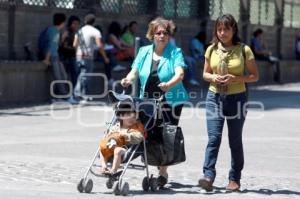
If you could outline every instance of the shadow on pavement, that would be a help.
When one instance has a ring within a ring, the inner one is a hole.
[[[264,89],[262,90],[250,90],[249,96],[249,100],[262,102],[264,104],[265,110],[269,110],[283,108],[289,108],[293,109],[295,108],[300,109],[300,92],[298,91],[292,91],[272,90]]]
[[[275,190],[266,189],[252,190],[250,190],[246,189],[240,192],[241,193],[254,193],[268,195],[295,195],[300,196],[300,192],[296,191],[288,190],[284,189],[280,190],[273,191]]]
[[[168,186],[158,190],[155,192],[150,191],[146,192],[142,190],[130,190],[129,195],[165,195],[184,194],[198,194],[200,193],[200,189],[197,185],[184,184],[172,182],[171,182],[167,184]],[[112,191],[107,191],[109,192],[96,192],[93,194],[113,194]],[[196,190],[194,189],[193,191],[193,188],[197,188],[198,187],[198,189]]]
[[[284,189],[280,190],[276,190],[276,191],[268,189],[260,189],[256,190],[246,189],[239,191],[235,192],[227,191],[225,187],[216,187],[215,185],[213,191],[209,192],[202,192],[198,185],[185,184],[170,182],[167,187],[160,189],[155,192],[151,192],[151,191],[146,192],[141,190],[133,190],[129,192],[129,195],[165,195],[186,194],[203,194],[207,195],[224,194],[236,193],[241,194],[251,193],[267,195],[295,195],[300,196],[300,192],[296,191],[288,190]],[[92,194],[114,194],[110,191],[106,191],[108,192],[93,192]]]
[[[5,112],[1,112],[0,115],[1,117],[6,116],[4,117],[13,116],[26,116],[30,117],[41,116],[48,116],[51,114],[45,113],[46,114],[32,113],[21,112],[13,113]]]

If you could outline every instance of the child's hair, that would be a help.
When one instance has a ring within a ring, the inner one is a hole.
[[[127,113],[136,113],[136,111],[134,105],[130,102],[120,102],[119,106],[117,107],[116,108],[116,115],[119,116],[123,115]]]
[[[120,102],[119,106],[117,106],[115,107],[116,113],[116,115],[119,121],[121,126],[123,125],[123,122],[121,118],[119,117],[122,116],[126,114],[133,113],[137,113],[137,111],[135,109],[134,105],[130,102]],[[138,115],[136,115],[136,119],[138,119]]]

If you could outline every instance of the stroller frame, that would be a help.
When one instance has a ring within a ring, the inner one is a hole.
[[[143,141],[139,144],[131,146],[126,152],[125,157],[130,151],[131,153],[126,163],[122,163],[124,169],[116,173],[120,174],[117,178],[109,176],[106,182],[106,188],[111,189],[112,187],[114,195],[122,195],[126,196],[129,192],[129,185],[127,182],[123,182],[123,178],[126,172],[129,167],[135,168],[146,169],[146,177],[144,177],[142,183],[142,187],[144,191],[149,191],[149,189],[154,193],[158,188],[157,179],[153,177],[152,173],[150,177],[147,159],[147,155],[146,140],[144,135],[143,137]],[[93,172],[92,168],[97,165],[94,164],[98,156],[100,160],[100,148],[99,145],[89,166],[84,175],[77,185],[77,189],[80,193],[84,192],[89,194],[93,188],[93,183],[92,179],[88,179],[89,174],[92,174],[97,177],[106,177]],[[141,144],[143,144],[144,165],[136,165],[131,163],[133,158]],[[148,99],[154,101],[155,106],[154,119],[156,120],[159,112],[161,109],[161,101],[163,100],[163,96],[158,99]],[[115,111],[111,121],[107,124],[110,124],[106,130],[105,134],[107,134],[112,126],[115,122],[117,118]],[[146,130],[149,124],[151,120],[149,119],[145,126],[144,124]],[[124,90],[121,95],[126,94]],[[117,108],[121,101],[121,100],[117,104]],[[133,147],[133,151],[129,150]],[[126,159],[128,158],[123,158]]]

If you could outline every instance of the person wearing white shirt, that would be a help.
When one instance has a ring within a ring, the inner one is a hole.
[[[80,72],[79,78],[75,87],[73,95],[71,102],[77,102],[80,98],[84,101],[91,99],[88,97],[89,85],[89,74],[93,72],[94,64],[94,51],[95,45],[98,47],[100,55],[102,56],[105,65],[108,65],[110,61],[107,56],[104,49],[104,45],[101,40],[102,35],[100,31],[93,26],[96,19],[95,15],[91,14],[87,14],[84,19],[85,25],[79,30],[75,36],[73,45],[76,49],[76,57],[77,67],[79,68]]]

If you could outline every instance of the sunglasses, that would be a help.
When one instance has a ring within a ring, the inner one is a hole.
[[[154,34],[158,36],[163,35],[168,35],[170,34],[166,31],[159,31],[161,32],[157,32]]]

